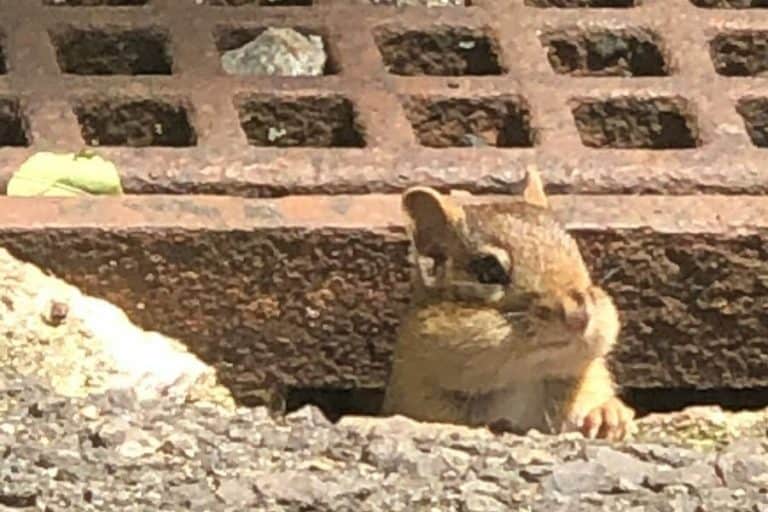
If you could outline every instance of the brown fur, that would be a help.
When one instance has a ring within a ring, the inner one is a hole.
[[[403,194],[403,207],[409,222],[413,251],[417,261],[414,277],[414,297],[401,325],[384,406],[384,414],[402,414],[420,420],[485,426],[500,421],[521,432],[533,428],[548,432],[578,429],[589,437],[624,438],[631,424],[635,413],[616,397],[613,379],[605,364],[605,357],[616,343],[620,328],[618,313],[610,296],[593,283],[575,241],[553,217],[537,171],[531,168],[522,198],[500,204],[462,204],[427,187],[413,187]],[[432,269],[423,263],[432,261]]]

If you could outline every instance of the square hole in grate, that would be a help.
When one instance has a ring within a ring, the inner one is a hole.
[[[734,9],[759,8],[768,8],[768,0],[691,0],[691,3],[697,7],[706,8],[721,8],[725,9],[729,8]]]
[[[8,68],[7,63],[5,47],[5,35],[0,31],[0,75],[8,73]]]
[[[746,98],[742,99],[738,102],[736,107],[737,111],[742,117],[749,136],[752,142],[755,146],[763,148],[768,147],[768,97],[762,97],[760,98]]]
[[[472,6],[471,0],[400,0],[368,0],[366,2],[374,5],[403,7],[416,6],[433,8],[438,7],[468,7]],[[358,0],[362,3],[366,0]]]
[[[477,75],[499,75],[505,71],[500,63],[500,53],[496,41],[484,30],[456,27],[440,26],[428,31],[402,30],[381,27],[374,32],[374,36],[385,64],[391,74],[408,76],[421,75],[444,76]]]
[[[309,6],[313,5],[313,0],[203,0],[203,5],[236,7],[248,5],[273,6]]]
[[[268,27],[233,28],[229,27],[218,27],[214,34],[216,45],[220,54],[242,47],[261,35]],[[290,28],[307,38],[311,36],[319,37],[322,41],[323,51],[325,55],[325,64],[323,68],[323,75],[330,75],[338,73],[337,58],[327,43],[327,34],[320,30],[316,30],[303,27],[282,27],[276,26],[277,29]],[[306,68],[317,57],[307,54],[298,56],[293,44],[289,44],[290,49],[288,52],[295,62],[294,67]],[[271,61],[278,60],[285,61],[284,56],[281,60],[275,50],[270,49],[269,55],[275,54],[278,58],[270,58]],[[307,76],[305,75],[280,75],[276,73],[272,76]]]
[[[67,6],[80,7],[103,6],[141,6],[149,4],[149,0],[43,0],[43,5],[54,6]]]
[[[572,113],[583,144],[593,148],[644,149],[673,149],[692,148],[700,145],[697,120],[691,104],[683,98],[675,97],[658,97],[645,99],[630,97],[621,97],[607,100],[587,99],[571,101]]]
[[[765,74],[768,70],[768,31],[740,31],[724,34],[719,34],[710,41],[710,55],[717,73],[727,76],[753,76]]]
[[[72,108],[80,125],[83,138],[89,146],[128,146],[133,147],[162,146],[179,147],[196,145],[197,141],[196,133],[189,121],[188,108],[183,102],[173,103],[160,100],[114,98],[85,100],[79,102]]]
[[[157,28],[133,29],[84,29],[72,27],[62,27],[50,31],[50,36],[55,47],[59,66],[64,73],[82,75],[166,75],[172,73],[172,58],[169,52],[167,32]]]
[[[534,7],[557,8],[626,8],[638,6],[641,0],[525,0],[525,5]]]
[[[602,29],[586,31],[573,28],[544,33],[541,37],[542,43],[547,47],[549,63],[557,73],[578,76],[664,76],[670,74],[659,36],[650,30],[639,28],[635,29],[615,30]]]
[[[403,101],[406,114],[420,144],[424,146],[437,148],[481,146],[512,147],[532,147],[535,142],[535,132],[532,128],[530,110],[524,99],[516,96],[492,96],[475,98],[441,98],[409,97]]]
[[[0,98],[0,147],[10,147],[29,146],[29,139],[27,129],[27,120],[23,113],[20,101],[14,98]]]
[[[358,120],[353,103],[342,96],[324,96],[285,98],[250,96],[236,100],[241,124],[250,145],[259,146],[290,147],[365,147],[364,131]]]

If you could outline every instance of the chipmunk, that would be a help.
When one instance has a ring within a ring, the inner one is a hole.
[[[412,253],[416,258],[411,303],[402,320],[395,349],[393,364],[382,408],[383,415],[400,414],[418,420],[491,427],[499,422],[520,433],[533,429],[549,433],[579,430],[588,438],[623,439],[632,429],[635,412],[618,397],[605,358],[617,341],[620,328],[619,314],[610,296],[592,280],[575,241],[553,215],[537,169],[530,168],[523,196],[503,203],[461,204],[456,198],[427,187],[413,187],[404,192],[401,203],[408,222]],[[424,263],[431,259],[432,269]]]

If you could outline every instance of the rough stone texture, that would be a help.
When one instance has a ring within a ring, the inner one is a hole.
[[[263,385],[329,389],[382,388],[387,377],[394,335],[408,294],[407,244],[402,229],[397,196],[287,198],[280,200],[239,200],[235,198],[181,198],[161,197],[28,201],[6,198],[0,207],[0,246],[63,277],[90,293],[120,305],[139,326],[182,339],[198,357],[217,368],[221,380],[242,403],[261,403]],[[615,367],[621,384],[639,388],[739,388],[768,385],[768,319],[766,315],[768,202],[761,198],[695,197],[684,198],[554,197],[554,204],[580,242],[595,277],[615,295],[624,320],[623,345],[616,354]]]
[[[115,32],[95,29],[61,28],[50,33],[57,51],[56,55],[63,72],[81,75],[172,75],[172,57],[169,49],[167,32],[154,30],[125,30]]]
[[[37,510],[241,510],[396,511],[419,510],[466,511],[520,510],[537,511],[625,511],[764,510],[768,503],[765,492],[768,450],[764,437],[733,439],[714,450],[704,451],[671,442],[631,442],[613,445],[582,440],[578,435],[548,436],[496,436],[485,430],[415,423],[404,418],[377,419],[349,417],[334,425],[309,406],[284,417],[271,417],[264,408],[240,409],[230,413],[202,405],[166,400],[139,403],[131,393],[109,392],[76,399],[60,397],[33,379],[21,379],[5,366],[0,374],[0,399],[8,410],[0,419],[0,504],[7,508]]]
[[[163,396],[184,399],[206,399],[224,407],[233,407],[234,403],[228,392],[217,384],[215,372],[187,351],[182,342],[168,338],[156,332],[147,332],[137,328],[119,308],[100,299],[84,295],[74,287],[54,277],[46,275],[37,267],[14,258],[4,248],[0,251],[0,367],[12,368],[22,375],[38,378],[48,383],[53,391],[61,395],[79,397],[109,390],[131,390],[141,400],[155,400]]]
[[[570,100],[574,117],[582,141],[587,147],[598,148],[612,147],[626,149],[675,149],[694,148],[701,144],[697,126],[697,120],[688,101],[683,98],[643,98],[615,97],[608,100],[596,100],[584,98]]]
[[[579,239],[595,276],[602,276],[603,284],[615,296],[625,324],[624,343],[616,354],[617,369],[624,382],[641,387],[672,385],[686,387],[748,386],[768,382],[768,354],[763,344],[768,326],[768,240],[765,232],[745,235],[662,234],[643,229],[611,233],[581,233]]]
[[[261,147],[270,146],[293,147],[297,146],[326,147],[362,147],[366,144],[353,105],[345,98],[337,96],[328,96],[323,98],[299,99],[287,99],[279,102],[269,97],[251,97],[240,104],[242,126],[250,144]]]
[[[195,146],[197,139],[197,135],[189,123],[187,107],[183,101],[174,103],[165,101],[104,98],[93,97],[85,101],[77,102],[73,108],[73,112],[81,126],[81,134],[89,146],[99,146],[130,145],[134,147],[164,146],[169,147],[180,147]]]
[[[652,31],[644,29],[610,30],[593,29],[588,31],[575,28],[564,30],[550,30],[539,36],[547,48],[548,58],[552,67],[557,73],[578,76],[664,76],[669,74],[669,68],[659,35]]]
[[[748,31],[737,31],[719,35],[710,41],[710,50],[715,68],[718,73],[728,76],[764,76],[768,70],[768,57],[766,53],[768,49],[768,32]]]
[[[222,68],[229,74],[242,75],[285,76],[318,76],[323,74],[327,59],[324,49],[323,41],[320,36],[312,34],[306,36],[295,30],[287,28],[268,27],[253,40],[240,47],[224,52],[221,57]]]
[[[768,114],[765,109],[768,107],[768,98],[756,97],[751,98],[747,98],[739,102],[737,106],[739,113],[743,116],[750,138],[755,145],[762,148],[768,147]]]
[[[448,98],[414,99],[404,103],[407,115],[421,144],[436,148],[470,146],[529,147],[533,145],[536,139],[535,133],[531,126],[529,107],[522,98],[511,96],[500,96],[490,101],[483,101]]]
[[[484,30],[445,26],[428,30],[403,30],[399,28],[394,30],[388,27],[378,28],[374,33],[384,64],[390,73],[403,76],[417,76],[422,75],[433,76],[498,75],[503,73],[504,69],[500,64],[499,49],[495,41],[486,34]]]

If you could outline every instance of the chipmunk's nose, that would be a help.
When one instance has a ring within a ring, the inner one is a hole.
[[[579,290],[572,290],[569,294],[564,297],[561,304],[562,310],[563,320],[567,327],[577,332],[583,332],[588,327],[590,316],[590,309],[589,305],[590,297],[585,293]]]

